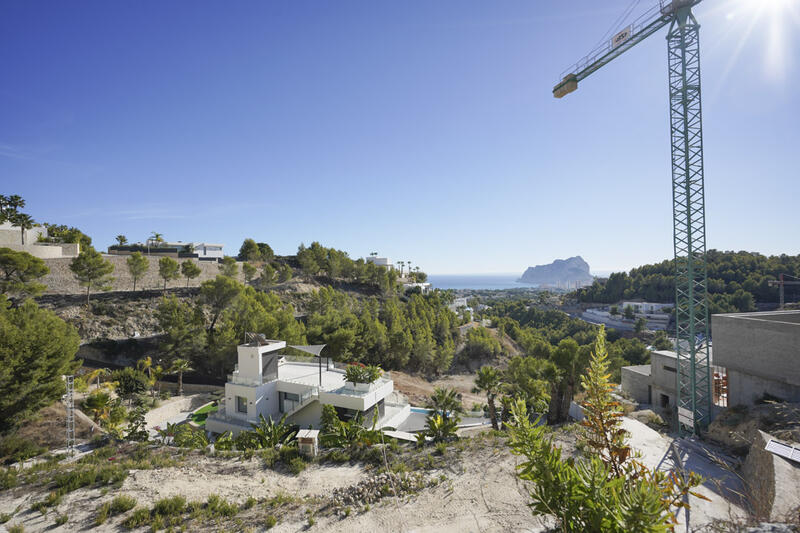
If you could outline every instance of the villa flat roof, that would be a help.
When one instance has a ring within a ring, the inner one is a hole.
[[[317,363],[284,362],[278,366],[278,380],[292,382],[310,386],[320,386],[320,370]],[[321,374],[322,378],[322,384],[321,388],[326,391],[333,391],[345,387],[345,375],[343,371],[334,369],[326,369],[323,365]],[[384,378],[380,378],[380,381],[389,381]]]

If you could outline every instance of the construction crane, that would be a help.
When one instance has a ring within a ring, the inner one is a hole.
[[[792,278],[799,280],[797,281],[786,281],[784,278],[784,274],[779,274],[779,280],[769,280],[767,284],[771,287],[779,286],[779,309],[784,309],[785,303],[784,293],[784,289],[785,285],[796,285],[800,286],[800,278],[796,278],[795,276],[786,275]]]
[[[691,10],[702,0],[659,0],[658,4],[643,14],[564,73],[561,80],[553,89],[554,97],[560,98],[576,90],[581,81],[650,36],[667,26],[669,96],[670,106],[673,217],[673,239],[676,274],[676,300],[677,408],[678,428],[682,434],[694,434],[710,423],[712,400],[709,342],[703,160],[702,143],[701,92],[699,54],[699,25]]]

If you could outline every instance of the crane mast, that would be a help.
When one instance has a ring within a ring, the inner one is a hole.
[[[701,0],[660,0],[658,4],[612,38],[610,42],[597,49],[566,72],[553,90],[554,96],[560,98],[576,90],[578,83],[663,27],[667,26],[671,145],[673,220],[673,237],[676,295],[676,399],[678,427],[682,433],[694,433],[710,423],[712,401],[711,362],[709,347],[704,186],[699,39],[699,25],[691,10]]]

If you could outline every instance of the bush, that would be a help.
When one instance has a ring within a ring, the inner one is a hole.
[[[0,513],[0,524],[3,524],[7,522],[11,519],[12,515],[8,513]]]
[[[257,504],[258,500],[251,496],[247,498],[247,499],[243,505],[244,510],[245,509],[249,509],[253,507]]]
[[[98,467],[93,465],[88,468],[80,469],[62,473],[56,475],[54,479],[55,483],[61,494],[73,491],[86,486],[120,483],[126,479],[128,475],[128,470],[120,465],[114,465]]]
[[[296,475],[303,471],[306,467],[305,461],[300,457],[296,457],[290,461],[288,465],[289,469],[292,473]]]
[[[47,448],[39,445],[27,439],[22,438],[15,435],[10,435],[0,441],[0,458],[5,458],[4,464],[21,462],[46,452]]]
[[[8,533],[24,533],[25,529],[23,525],[21,524],[15,524],[8,527]]]
[[[0,468],[0,490],[4,490],[18,486],[18,472],[15,468],[11,467],[9,468]]]
[[[272,448],[268,448],[260,451],[259,456],[263,461],[266,468],[272,468],[279,457],[279,453],[276,449]]]
[[[94,523],[97,526],[102,525],[108,518],[110,514],[110,510],[111,506],[110,502],[105,502],[98,507],[97,514]]]
[[[69,516],[66,514],[58,514],[55,520],[55,526],[58,526],[66,524],[68,522]]]
[[[151,514],[149,510],[145,508],[140,507],[135,510],[126,520],[122,522],[123,526],[129,529],[134,529],[150,523],[150,518]]]
[[[230,517],[234,516],[238,513],[238,509],[236,505],[231,503],[215,494],[211,494],[208,498],[206,506],[206,510],[209,517]]]
[[[153,507],[154,514],[166,517],[178,515],[182,514],[186,509],[186,499],[182,496],[178,495],[168,498],[164,498],[157,501]]]
[[[268,530],[269,529],[273,528],[277,523],[277,521],[276,517],[272,515],[268,515],[265,520],[265,526]]]
[[[127,495],[119,495],[112,500],[110,506],[111,513],[115,515],[124,513],[131,509],[135,507],[137,502],[135,498]]]
[[[299,457],[299,451],[297,446],[284,446],[279,449],[279,454],[281,461],[288,464],[290,462],[294,459]]]

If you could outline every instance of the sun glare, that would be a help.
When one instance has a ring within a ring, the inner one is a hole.
[[[763,70],[765,77],[774,81],[781,81],[785,79],[787,72],[792,66],[792,49],[790,32],[800,29],[800,0],[728,0],[719,4],[713,11],[721,13],[729,26],[725,32],[726,36],[734,38],[735,44],[731,51],[725,75],[734,67],[744,47],[751,44],[751,40],[763,47]]]

